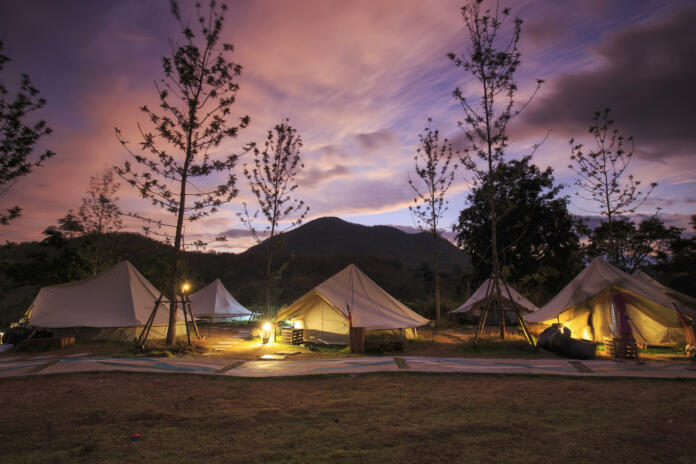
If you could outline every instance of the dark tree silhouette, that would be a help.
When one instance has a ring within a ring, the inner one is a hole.
[[[122,213],[117,203],[118,199],[115,195],[121,185],[114,180],[114,171],[109,169],[102,173],[91,177],[87,194],[82,200],[82,205],[78,211],[79,220],[84,234],[88,236],[88,253],[92,274],[96,275],[104,266],[106,260],[103,236],[107,233],[116,232],[123,228]]]
[[[416,175],[420,182],[409,178],[409,184],[415,193],[414,204],[409,208],[416,220],[417,226],[423,231],[430,233],[433,239],[433,262],[436,324],[440,323],[441,313],[439,254],[438,242],[441,235],[440,221],[448,208],[448,203],[445,199],[446,194],[453,182],[457,164],[452,164],[452,158],[459,155],[446,138],[441,141],[439,135],[439,131],[431,128],[431,119],[428,119],[428,126],[423,134],[419,134],[420,145],[414,158]]]
[[[494,9],[482,9],[483,0],[471,0],[460,9],[468,36],[468,47],[460,53],[450,52],[448,56],[456,66],[462,69],[467,77],[473,77],[480,86],[480,93],[474,97],[466,96],[458,86],[452,94],[460,104],[466,117],[458,125],[463,129],[468,145],[464,152],[466,157],[462,160],[473,173],[475,185],[482,189],[488,199],[491,229],[490,244],[491,276],[496,284],[493,289],[495,306],[500,308],[501,290],[498,282],[503,279],[499,256],[498,223],[505,212],[499,210],[496,200],[499,181],[495,176],[499,164],[503,163],[509,141],[507,130],[510,120],[521,113],[534,97],[543,81],[537,80],[536,89],[525,103],[516,106],[515,97],[518,87],[515,75],[521,62],[521,56],[518,46],[521,34],[522,20],[518,18],[513,19],[511,31],[507,32],[505,26],[510,16],[510,9],[501,9],[497,1]],[[482,169],[472,161],[478,157],[486,163]],[[500,334],[504,339],[505,329],[501,323]]]
[[[298,186],[297,177],[304,166],[301,161],[302,138],[290,124],[288,119],[268,131],[263,150],[254,149],[254,166],[244,165],[244,173],[257,200],[259,209],[251,215],[245,203],[243,213],[239,215],[249,229],[254,239],[259,243],[266,241],[265,250],[266,258],[265,281],[266,298],[265,317],[271,317],[272,258],[274,254],[283,247],[283,233],[302,223],[310,208],[293,195]],[[264,220],[266,224],[263,231],[259,231],[254,224],[258,220]],[[280,223],[294,217],[285,229],[280,230]]]
[[[22,74],[17,94],[11,98],[10,92],[4,81],[0,79],[0,196],[6,193],[21,177],[31,173],[34,168],[42,166],[43,161],[55,155],[53,151],[47,150],[37,155],[33,151],[40,138],[53,132],[44,120],[32,123],[26,120],[36,111],[42,108],[46,102],[43,98],[39,97],[39,90],[33,86],[28,75]],[[21,215],[21,207],[12,205],[0,214],[0,225],[6,225]],[[10,59],[3,53],[3,42],[0,40],[0,72],[4,70],[5,65]]]
[[[155,85],[159,96],[159,111],[142,105],[141,110],[150,122],[150,129],[138,124],[140,139],[140,150],[134,151],[119,129],[115,129],[119,140],[135,161],[135,166],[128,161],[121,167],[116,167],[116,172],[144,197],[173,216],[175,224],[168,224],[141,216],[149,225],[153,224],[171,231],[161,234],[173,242],[170,277],[167,289],[173,297],[177,293],[180,276],[180,262],[183,244],[183,225],[185,220],[192,221],[216,212],[221,205],[237,195],[236,178],[232,172],[239,155],[228,153],[215,159],[213,155],[223,141],[237,137],[239,130],[249,125],[249,116],[242,116],[235,126],[228,121],[239,87],[236,81],[241,72],[241,66],[227,60],[227,55],[233,51],[232,44],[220,43],[227,6],[211,0],[206,14],[198,3],[195,8],[196,31],[183,20],[177,2],[171,2],[171,12],[181,27],[182,42],[173,42],[170,56],[162,58],[164,77]],[[215,173],[225,174],[227,180],[212,189],[199,188],[191,181],[204,178]],[[171,303],[167,343],[172,344],[175,338],[176,306]]]
[[[622,215],[635,212],[647,199],[658,183],[652,182],[646,192],[639,190],[641,182],[626,172],[632,158],[635,149],[632,135],[626,139],[613,127],[614,122],[610,117],[610,111],[607,107],[604,111],[594,113],[593,122],[588,131],[593,136],[596,147],[589,151],[584,151],[585,147],[570,138],[571,158],[572,163],[568,166],[579,176],[575,184],[582,189],[576,194],[582,198],[599,204],[599,209],[591,212],[605,216],[607,220],[606,237],[608,242],[607,253],[610,260],[615,266],[620,266],[621,253],[617,235],[614,230],[616,219]]]
[[[513,160],[498,165],[494,176],[498,182],[495,204],[508,213],[499,219],[498,241],[502,250],[500,262],[511,282],[527,290],[527,294],[535,294],[542,300],[550,297],[582,269],[582,255],[579,235],[581,224],[568,210],[569,198],[560,194],[564,185],[555,185],[552,168],[542,170],[531,162],[531,157],[525,157],[520,160]],[[467,195],[468,207],[461,211],[456,229],[458,233],[457,240],[461,248],[472,256],[472,262],[479,282],[491,275],[490,220],[490,206],[486,190],[479,185]]]
[[[670,245],[680,238],[682,230],[674,226],[668,227],[655,215],[637,224],[627,218],[623,217],[614,220],[611,224],[604,222],[594,229],[589,236],[589,243],[586,248],[587,255],[605,258],[609,256],[614,259],[617,266],[629,273],[633,273],[641,266],[646,263],[649,256],[653,256],[659,260],[665,260],[670,251]]]

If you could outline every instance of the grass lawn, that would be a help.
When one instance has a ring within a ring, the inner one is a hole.
[[[387,374],[279,379],[245,379],[135,373],[95,373],[0,380],[0,452],[3,462],[146,462],[150,463],[307,462],[393,462],[397,463],[478,462],[696,462],[696,383],[671,380],[587,379],[536,377]],[[142,433],[142,440],[132,444],[129,436]]]

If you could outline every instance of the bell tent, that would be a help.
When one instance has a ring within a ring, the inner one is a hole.
[[[499,280],[500,289],[503,302],[504,313],[506,322],[511,323],[518,322],[516,313],[514,311],[516,305],[522,315],[532,312],[537,311],[538,307],[531,302],[512,287]],[[480,316],[481,312],[490,301],[495,288],[493,288],[494,280],[489,277],[474,293],[463,305],[449,312],[452,314],[460,314],[464,313],[476,318]],[[491,309],[486,319],[492,323],[500,323],[499,319],[500,315],[499,311]],[[510,303],[510,297],[515,305]]]
[[[30,325],[39,328],[49,329],[56,335],[77,335],[83,338],[93,340],[112,340],[131,341],[138,336],[141,329],[148,320],[160,293],[129,261],[123,261],[92,277],[79,281],[41,288],[28,312]],[[150,334],[150,338],[165,338],[169,315],[169,304],[162,303],[158,309]],[[177,335],[185,333],[183,314],[179,309],[178,316]]]
[[[330,344],[348,344],[350,328],[362,328],[366,330],[380,330],[414,328],[426,324],[427,320],[405,306],[390,295],[353,264],[314,288],[277,314],[276,321],[293,319],[296,328],[304,329],[304,340]]]
[[[573,337],[599,342],[604,342],[604,337],[619,336],[625,330],[630,330],[637,343],[652,345],[663,345],[679,343],[685,341],[683,325],[675,308],[675,299],[659,290],[654,284],[622,271],[597,257],[550,301],[537,311],[526,316],[527,321],[545,323],[561,323],[570,330]],[[696,311],[684,309],[681,313],[690,318],[696,317]]]
[[[249,317],[253,314],[237,301],[224,286],[220,279],[215,280],[200,290],[190,295],[191,306],[194,316],[198,318],[203,318],[218,319],[232,317]]]

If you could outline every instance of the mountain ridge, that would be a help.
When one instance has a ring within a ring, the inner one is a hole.
[[[328,257],[333,255],[354,254],[367,255],[396,260],[413,268],[432,261],[432,237],[427,232],[409,233],[389,225],[381,225],[369,226],[352,223],[336,217],[321,217],[308,222],[284,234],[283,253]],[[438,242],[440,251],[439,260],[443,268],[459,267],[466,268],[470,267],[470,257],[443,237]],[[242,254],[256,254],[263,253],[268,245],[266,241],[245,250]]]

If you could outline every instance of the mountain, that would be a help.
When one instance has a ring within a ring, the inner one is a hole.
[[[323,217],[309,222],[285,234],[283,253],[325,257],[341,255],[366,255],[399,261],[412,268],[432,262],[432,237],[427,233],[407,233],[392,226],[366,226],[347,222],[335,217]],[[466,254],[447,240],[439,238],[440,259],[443,268],[461,267],[467,269],[470,265],[470,259]],[[244,254],[259,254],[265,251],[267,243],[263,242],[247,250]]]

